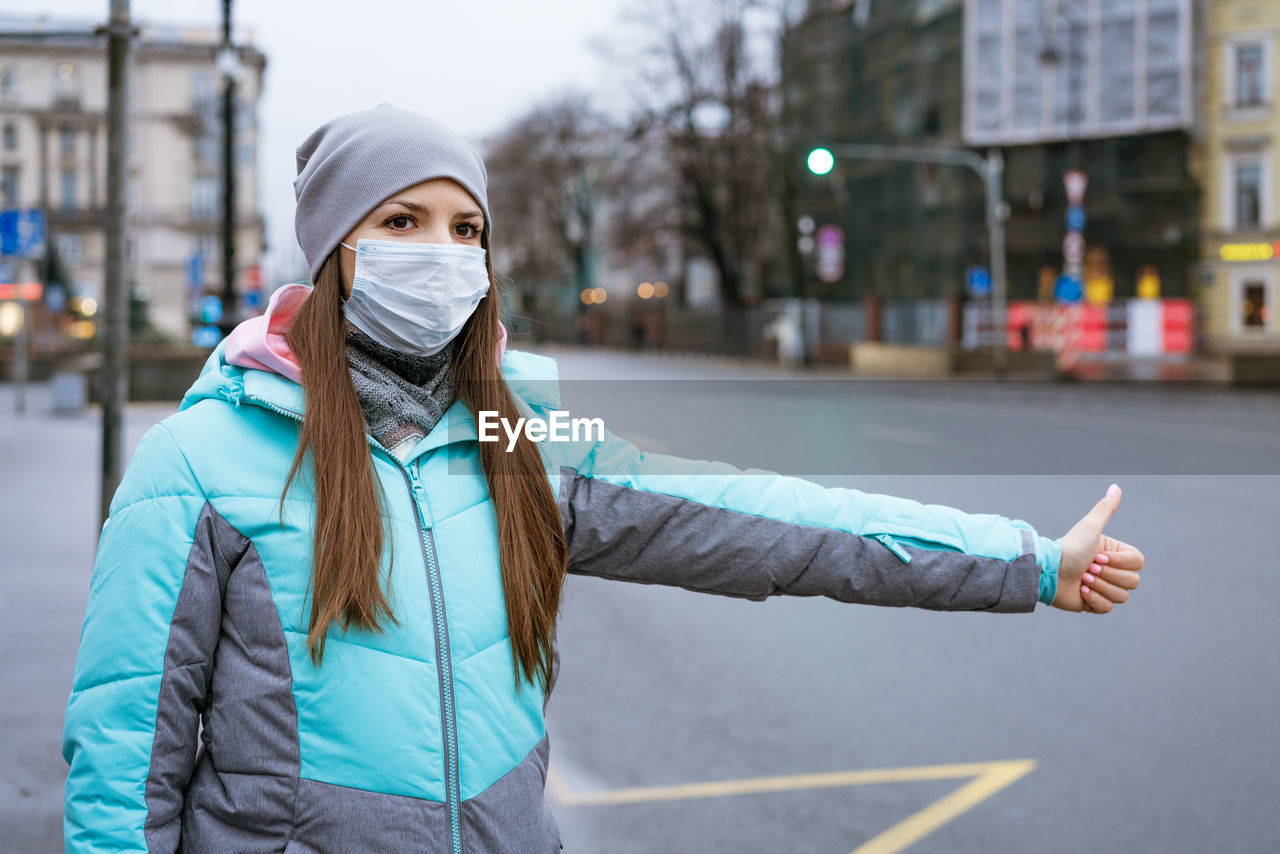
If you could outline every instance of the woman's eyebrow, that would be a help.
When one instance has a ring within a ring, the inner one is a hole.
[[[420,215],[428,212],[427,206],[412,201],[395,199],[386,202],[379,206],[379,210],[385,207],[396,205],[407,209],[412,212]]]
[[[402,207],[415,214],[424,215],[428,213],[428,206],[409,200],[394,199],[381,204],[378,209],[394,205]],[[472,211],[461,212],[455,215],[452,219],[459,220],[484,216],[480,210],[470,210]]]

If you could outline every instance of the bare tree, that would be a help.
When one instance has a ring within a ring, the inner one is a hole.
[[[562,94],[534,107],[491,141],[486,161],[490,176],[490,203],[497,227],[503,231],[499,241],[505,272],[522,282],[565,282],[576,290],[593,285],[598,206],[609,175],[613,133],[607,120],[591,106],[589,98],[577,92]]]
[[[775,151],[777,121],[773,82],[775,65],[761,45],[773,46],[768,28],[781,19],[774,5],[754,0],[665,0],[661,3],[635,1],[625,12],[629,24],[623,28],[638,46],[635,60],[627,64],[635,78],[629,90],[636,101],[636,135],[663,147],[676,183],[676,221],[692,247],[708,255],[718,271],[721,301],[726,307],[742,306],[750,286],[777,257],[778,188]]]

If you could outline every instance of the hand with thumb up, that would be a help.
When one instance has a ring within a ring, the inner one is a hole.
[[[1121,502],[1121,491],[1118,485],[1112,484],[1103,498],[1063,537],[1057,592],[1053,602],[1053,607],[1076,612],[1108,613],[1116,605],[1128,601],[1130,592],[1139,586],[1139,572],[1146,562],[1143,554],[1136,547],[1104,534],[1103,529]]]

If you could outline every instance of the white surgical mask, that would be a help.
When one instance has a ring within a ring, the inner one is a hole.
[[[483,248],[458,244],[444,244],[358,239],[356,247],[340,244],[356,253],[352,291],[345,303],[346,318],[357,328],[382,345],[410,355],[427,356],[438,352],[457,335],[489,288],[489,279],[485,263],[486,252]]]

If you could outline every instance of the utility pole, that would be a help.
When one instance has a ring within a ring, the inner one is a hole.
[[[236,79],[238,71],[238,59],[232,44],[232,0],[222,0],[222,42],[218,57],[218,66],[223,78],[222,111],[222,266],[223,270],[222,313],[218,324],[224,339],[236,325],[238,303],[235,285],[236,276],[235,243],[236,180],[235,157],[235,115]]]
[[[129,98],[128,78],[133,32],[130,16],[129,0],[111,0],[109,23],[99,31],[108,35],[108,89],[106,243],[103,310],[102,435],[102,468],[99,522],[106,522],[111,500],[121,480],[123,407],[127,397],[127,293],[124,278],[128,133],[127,122]]]
[[[854,159],[923,163],[962,166],[971,169],[983,179],[985,189],[986,225],[988,232],[991,268],[993,321],[998,337],[994,353],[994,370],[996,378],[1005,379],[1008,366],[1008,345],[1005,323],[1007,308],[1007,282],[1004,220],[1007,214],[1002,188],[1004,165],[1001,150],[993,149],[987,157],[962,149],[895,146],[875,144],[844,143],[811,150],[808,157],[809,170],[820,175],[832,171],[836,156]]]

